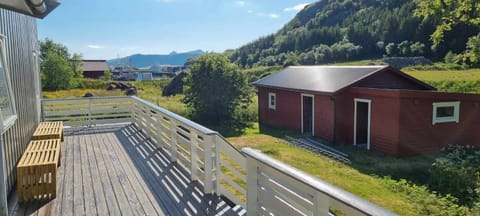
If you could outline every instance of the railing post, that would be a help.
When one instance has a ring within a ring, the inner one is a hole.
[[[191,181],[195,181],[198,180],[198,170],[199,166],[198,165],[198,136],[196,132],[191,131],[190,135],[190,145],[191,153],[190,151],[191,159],[191,165],[190,169],[191,173]]]
[[[218,143],[220,142],[220,136],[215,136],[215,144],[216,142],[215,149],[215,162],[214,160],[215,166],[215,175],[216,173],[215,184],[216,192],[219,196],[220,191],[221,181],[220,183],[221,175],[221,167],[220,160],[222,149],[221,150],[222,145]]]
[[[255,159],[251,158],[252,157],[248,155],[246,156],[247,182],[247,215],[250,216],[254,216],[258,215],[258,211],[259,207],[258,202],[258,172],[259,166],[258,168],[258,163]]]
[[[317,190],[314,194],[314,215],[317,216],[329,216],[329,208],[328,197],[324,194],[318,191]]]
[[[176,162],[177,158],[177,153],[178,155],[177,148],[177,135],[176,128],[177,126],[174,119],[170,118],[170,150],[171,160],[172,162]]]
[[[162,138],[162,133],[163,125],[162,127],[163,116],[159,113],[157,113],[156,116],[156,128],[157,134],[156,138],[158,147],[164,147],[166,146]]]
[[[93,99],[89,98],[88,101],[88,116],[89,126],[93,126],[92,122],[91,107],[91,100]]]
[[[208,135],[205,137],[204,144],[204,171],[205,175],[204,184],[204,193],[207,194],[213,193],[212,171],[213,170],[212,149],[215,143],[215,135]]]

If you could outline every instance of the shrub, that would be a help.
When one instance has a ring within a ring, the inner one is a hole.
[[[458,199],[450,195],[442,196],[438,194],[430,192],[425,186],[420,186],[413,184],[408,183],[407,181],[403,179],[398,181],[392,179],[388,177],[383,178],[383,183],[391,190],[398,193],[406,194],[408,200],[414,203],[419,203],[419,209],[415,209],[415,212],[419,212],[421,216],[422,215],[438,216],[449,215],[449,216],[472,215],[471,211],[468,207],[462,206],[457,204]]]
[[[450,146],[445,150],[446,154],[443,156],[436,159],[430,170],[430,178],[428,183],[431,189],[435,190],[443,194],[450,194],[458,198],[461,203],[471,206],[480,201],[480,151],[469,146]]]

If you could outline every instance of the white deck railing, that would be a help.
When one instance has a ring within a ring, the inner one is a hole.
[[[257,151],[246,148],[242,152],[237,149],[218,133],[185,118],[137,97],[105,97],[101,98],[63,99],[42,100],[43,121],[64,121],[65,126],[85,126],[110,123],[131,122],[139,128],[158,146],[169,154],[171,161],[175,161],[189,173],[191,181],[198,181],[204,184],[204,193],[216,193],[247,209],[247,215],[273,214],[278,215],[328,215],[330,207],[349,215],[392,215],[394,214],[343,190],[319,180]]]

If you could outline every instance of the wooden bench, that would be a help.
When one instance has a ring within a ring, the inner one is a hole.
[[[38,140],[55,139],[59,139],[63,142],[64,138],[63,131],[63,122],[59,121],[57,122],[43,122],[39,124],[33,135],[32,140]]]
[[[54,199],[56,196],[56,174],[57,168],[60,164],[61,148],[61,139],[51,139],[49,140],[34,140],[29,143],[17,166],[17,176],[18,198],[19,203],[33,200]]]

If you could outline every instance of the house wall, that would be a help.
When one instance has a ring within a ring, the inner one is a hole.
[[[351,88],[335,96],[336,104],[336,116],[337,120],[336,137],[336,144],[347,145],[352,145],[354,142],[354,98],[371,100],[371,116],[370,137],[371,149],[377,151],[395,155],[399,152],[398,146],[399,142],[399,124],[398,126],[400,107],[400,103],[398,99],[399,91],[388,91],[377,89]]]
[[[400,155],[412,155],[436,152],[442,148],[450,144],[469,145],[473,145],[480,148],[480,95],[470,94],[457,94],[437,92],[405,91],[401,93],[400,128]],[[433,102],[445,102],[447,101],[460,101],[460,118],[459,123],[453,122],[432,124],[433,112]]]
[[[259,102],[259,119],[260,123],[275,127],[288,129],[292,130],[301,131],[302,124],[301,119],[301,102],[302,92],[298,92],[260,87],[258,92]],[[334,115],[333,109],[334,105],[330,96],[320,95],[314,95],[314,132],[315,136],[330,142],[333,142]],[[275,110],[268,108],[268,93],[276,93],[277,101],[277,106]]]
[[[334,103],[330,96],[320,95],[315,95],[314,99],[315,103],[314,108],[315,108],[314,119],[314,128],[315,134],[314,132],[315,137],[320,138],[329,142],[333,142],[334,132]]]
[[[429,90],[421,85],[411,80],[406,78],[395,72],[391,68],[386,70],[378,72],[354,85],[354,87],[376,88],[377,89],[399,89],[420,90]]]
[[[300,105],[301,101],[300,92],[293,92],[282,90],[277,89],[265,88],[260,87],[258,90],[258,95],[259,123],[279,128],[301,131],[301,109]],[[268,93],[276,93],[276,108],[275,110],[268,108]]]
[[[3,136],[3,142],[5,150],[7,185],[8,192],[12,189],[16,178],[15,167],[17,162],[22,154],[32,135],[34,130],[38,123],[38,110],[36,94],[36,80],[34,77],[38,75],[37,64],[35,64],[33,52],[38,52],[36,19],[21,14],[6,10],[0,8],[0,33],[6,36],[5,40],[7,65],[9,69],[13,91],[15,99],[18,118],[15,123]]]
[[[84,78],[96,79],[100,79],[99,78],[104,76],[104,71],[84,71],[83,74]]]

